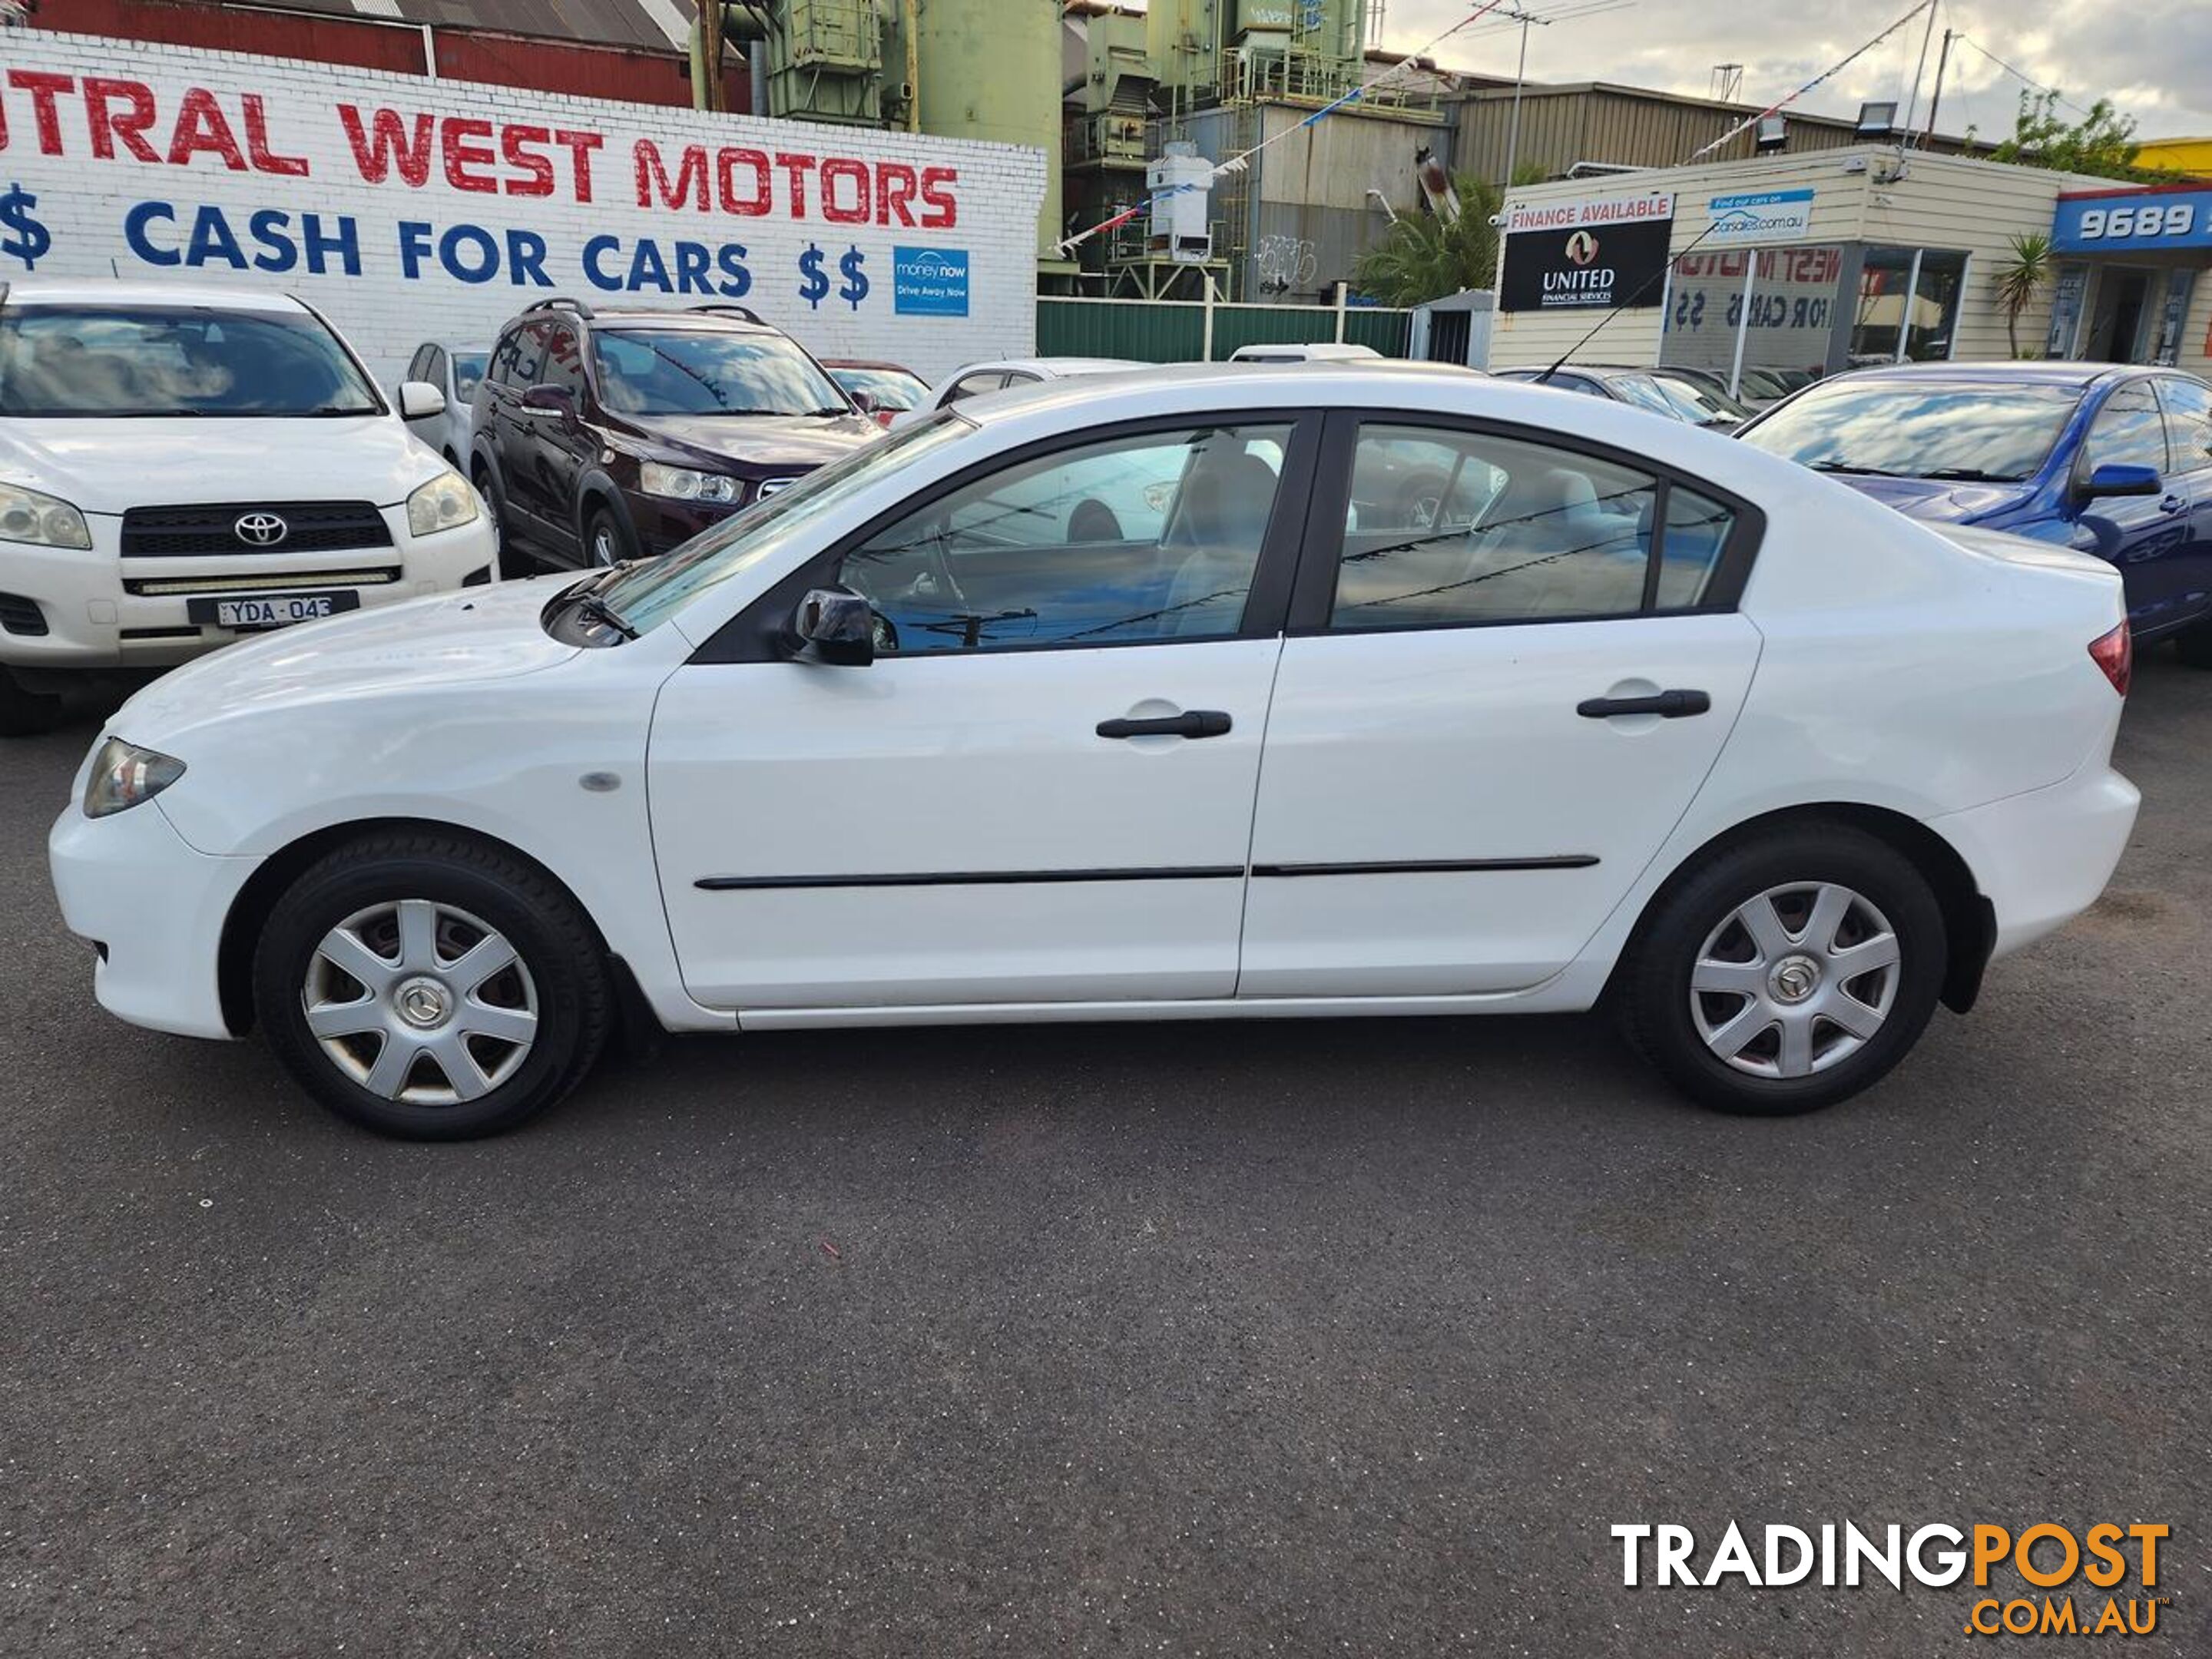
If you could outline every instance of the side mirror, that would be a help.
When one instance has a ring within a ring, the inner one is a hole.
[[[865,390],[854,390],[848,394],[855,408],[864,414],[877,415],[882,413],[882,400],[877,392]]]
[[[836,589],[813,589],[805,594],[794,612],[791,630],[796,642],[792,654],[796,660],[828,665],[865,666],[873,662],[876,653],[877,622],[872,605],[858,595]]]
[[[528,388],[522,396],[521,407],[526,413],[556,418],[565,423],[574,421],[575,413],[573,395],[567,387],[539,385]]]
[[[398,404],[403,419],[410,421],[432,417],[443,414],[447,407],[447,398],[438,386],[427,381],[409,380],[402,383],[398,389]]]
[[[2163,494],[2163,483],[2157,468],[2140,464],[2107,463],[2098,465],[2091,473],[2081,493],[2084,500],[2108,497],[2154,496]]]

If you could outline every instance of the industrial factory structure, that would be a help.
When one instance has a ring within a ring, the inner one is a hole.
[[[1036,234],[1041,292],[1194,298],[1211,282],[1215,299],[1283,303],[1326,301],[1392,214],[1420,211],[1416,157],[1450,158],[1452,100],[1469,86],[1497,83],[1425,70],[1402,75],[1312,128],[1291,132],[1316,110],[1380,73],[1374,0],[1155,0],[1148,12],[1080,0],[763,0],[700,7],[685,0],[14,0],[28,25],[129,40],[251,52],[444,80],[1032,147],[1048,156]],[[1269,141],[1250,167],[1176,202],[1174,215],[1146,215],[1063,253],[1067,236],[1146,200],[1157,179]]]

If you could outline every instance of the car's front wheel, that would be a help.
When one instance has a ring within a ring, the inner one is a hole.
[[[419,1139],[455,1139],[501,1132],[532,1117],[575,1087],[600,1053],[614,1004],[596,932],[569,896],[544,873],[510,854],[454,836],[425,832],[373,836],[337,850],[301,874],[276,902],[262,933],[252,965],[257,1017],[280,1059],[319,1099],[343,1117],[383,1133]]]
[[[605,568],[636,557],[636,550],[626,529],[611,509],[604,506],[594,507],[587,517],[585,550],[589,564]]]
[[[1942,905],[1917,866],[1886,842],[1848,823],[1807,823],[1720,851],[1664,893],[1637,939],[1615,989],[1619,1012],[1629,1039],[1675,1085],[1698,1101],[1727,1111],[1772,1115],[1803,1112],[1834,1103],[1871,1085],[1903,1059],[1931,1017],[1945,975],[1948,945]]]

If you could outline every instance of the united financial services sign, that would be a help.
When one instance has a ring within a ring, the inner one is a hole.
[[[1674,198],[1670,193],[1632,198],[1510,205],[1507,210],[1505,251],[1498,301],[1499,310],[1515,312],[1657,305],[1670,248]]]

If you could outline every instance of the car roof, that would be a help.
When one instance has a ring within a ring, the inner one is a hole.
[[[1022,371],[1050,378],[1144,370],[1158,367],[1142,361],[1073,356],[1035,356],[991,360],[963,365],[947,379],[957,379],[972,373],[995,371]]]
[[[5,303],[11,306],[114,305],[175,307],[185,307],[246,311],[307,310],[303,302],[283,290],[198,282],[147,282],[110,279],[27,278],[8,283]]]
[[[2126,375],[2155,372],[2154,366],[2064,361],[1992,362],[1942,362],[1869,366],[1828,377],[1816,385],[1873,380],[1902,380],[1930,383],[2031,384],[2081,389]]]

